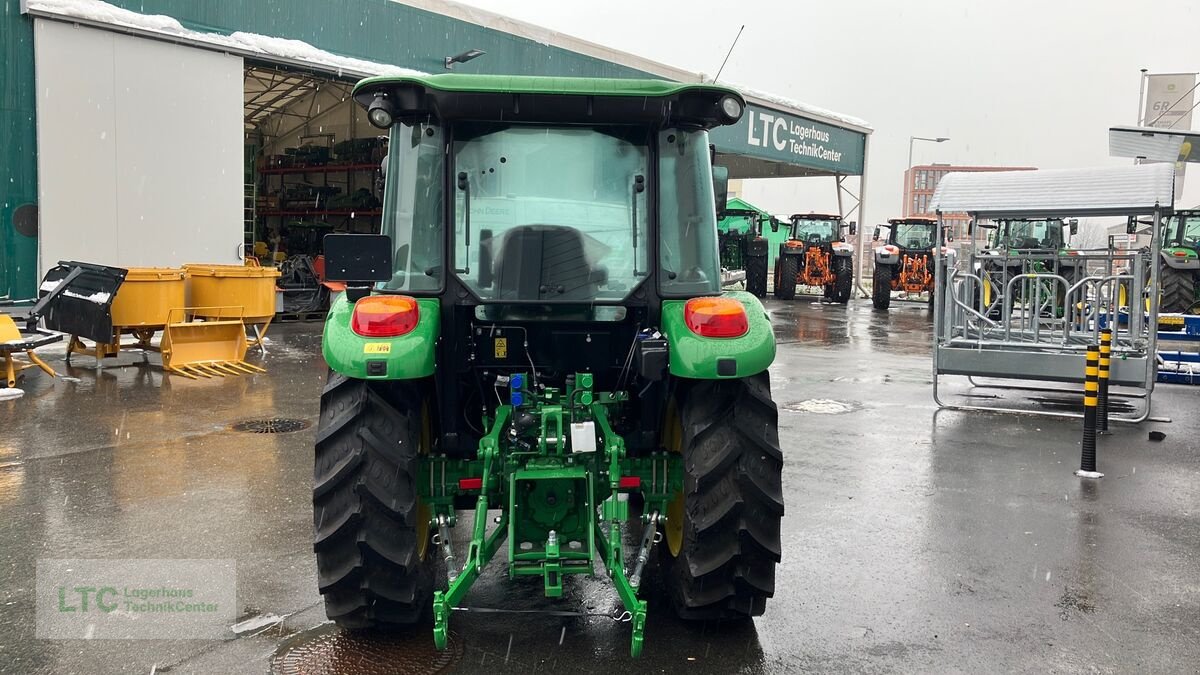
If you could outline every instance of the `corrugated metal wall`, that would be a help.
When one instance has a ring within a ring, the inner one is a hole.
[[[33,64],[33,40],[32,21],[19,15],[20,2],[4,2],[0,7],[0,53],[4,62],[0,66],[0,297],[27,298],[35,295],[36,279],[36,201],[37,189],[35,123],[35,84]]]

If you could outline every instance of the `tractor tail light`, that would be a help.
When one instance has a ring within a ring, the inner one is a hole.
[[[749,331],[748,318],[744,306],[736,300],[723,297],[699,297],[687,301],[684,313],[685,323],[692,332],[703,337],[723,338],[740,337]]]
[[[619,489],[635,489],[640,488],[640,477],[636,476],[621,476],[619,479]]]
[[[359,299],[355,304],[352,319],[352,329],[356,334],[366,337],[395,337],[407,334],[416,328],[419,318],[419,310],[417,302],[414,298],[400,295],[370,295]]]
[[[473,478],[460,478],[458,482],[459,488],[461,490],[477,490],[482,489],[482,477],[475,477]]]
[[[1176,251],[1172,254],[1176,257],[1188,257],[1188,253],[1185,251]]]

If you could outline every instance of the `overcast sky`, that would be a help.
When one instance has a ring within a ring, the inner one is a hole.
[[[580,2],[568,0],[464,0],[472,5],[695,72],[714,74],[741,24],[746,28],[720,79],[863,118],[874,126],[868,168],[866,223],[900,215],[902,182],[910,136],[950,136],[949,143],[916,143],[913,163],[1029,165],[1047,169],[1126,163],[1108,156],[1107,129],[1112,124],[1135,124],[1141,67],[1157,73],[1200,71],[1200,48],[1194,39],[1200,20],[1200,3],[1193,0],[995,0],[985,3],[968,0],[845,0],[838,2],[627,0]],[[746,188],[747,197],[773,213],[836,209],[833,180],[819,179],[766,179]],[[1200,205],[1200,167],[1195,165],[1179,205]]]

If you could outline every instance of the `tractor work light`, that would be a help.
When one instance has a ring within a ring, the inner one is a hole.
[[[367,116],[370,123],[375,126],[381,129],[388,129],[393,123],[393,117],[391,105],[384,95],[380,94],[375,97],[368,109]]]
[[[738,300],[722,297],[698,297],[687,301],[684,312],[685,323],[692,332],[702,337],[721,338],[730,338],[744,336],[749,330],[748,318],[744,306]]]
[[[419,320],[419,307],[417,301],[412,297],[397,295],[371,295],[359,299],[355,304],[351,324],[353,332],[364,337],[396,337],[404,335],[414,330]]]
[[[741,117],[743,113],[743,105],[736,97],[727,95],[720,100],[719,104],[721,112],[728,123],[733,123],[738,121]]]

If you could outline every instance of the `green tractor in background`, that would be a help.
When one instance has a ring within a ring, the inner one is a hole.
[[[1162,296],[1160,308],[1162,312],[1200,314],[1200,211],[1196,210],[1177,211],[1164,225],[1160,279]]]
[[[984,281],[981,290],[980,307],[993,316],[1000,315],[999,298],[1010,280],[1023,274],[1054,274],[1064,277],[1068,288],[1087,275],[1085,263],[1068,244],[1068,235],[1072,236],[1078,233],[1078,221],[1074,219],[1045,218],[1041,219],[998,219],[994,223],[977,225],[991,231],[987,248],[981,251],[983,260],[976,272]],[[1022,280],[1012,285],[1014,305],[1034,296],[1030,281]],[[1056,288],[1043,290],[1060,299],[1066,289],[1055,283]]]
[[[764,235],[764,225],[770,225],[773,231],[778,229],[779,223],[775,218],[754,209],[736,209],[731,208],[723,210],[718,216],[728,224],[727,229],[718,233],[718,241],[722,270],[727,284],[744,281],[745,289],[758,298],[765,298],[767,293],[768,261],[769,244]]]
[[[719,86],[656,81],[450,75],[364,79],[353,92],[373,124],[390,132],[382,235],[328,235],[325,240],[327,277],[347,283],[347,292],[331,303],[322,348],[331,373],[322,394],[315,455],[313,505],[319,587],[328,616],[346,630],[409,626],[432,610],[435,644],[446,648],[449,618],[491,559],[502,554],[510,577],[538,577],[547,597],[561,597],[566,576],[607,573],[633,630],[631,654],[641,653],[648,605],[641,597],[656,546],[662,587],[681,618],[726,621],[761,615],[775,588],[775,568],[781,557],[782,455],[767,369],[776,354],[772,328],[759,299],[746,292],[721,293],[714,176],[707,130],[739,121],[745,104],[738,92]],[[465,548],[455,547],[452,531],[462,522],[469,534]]]

